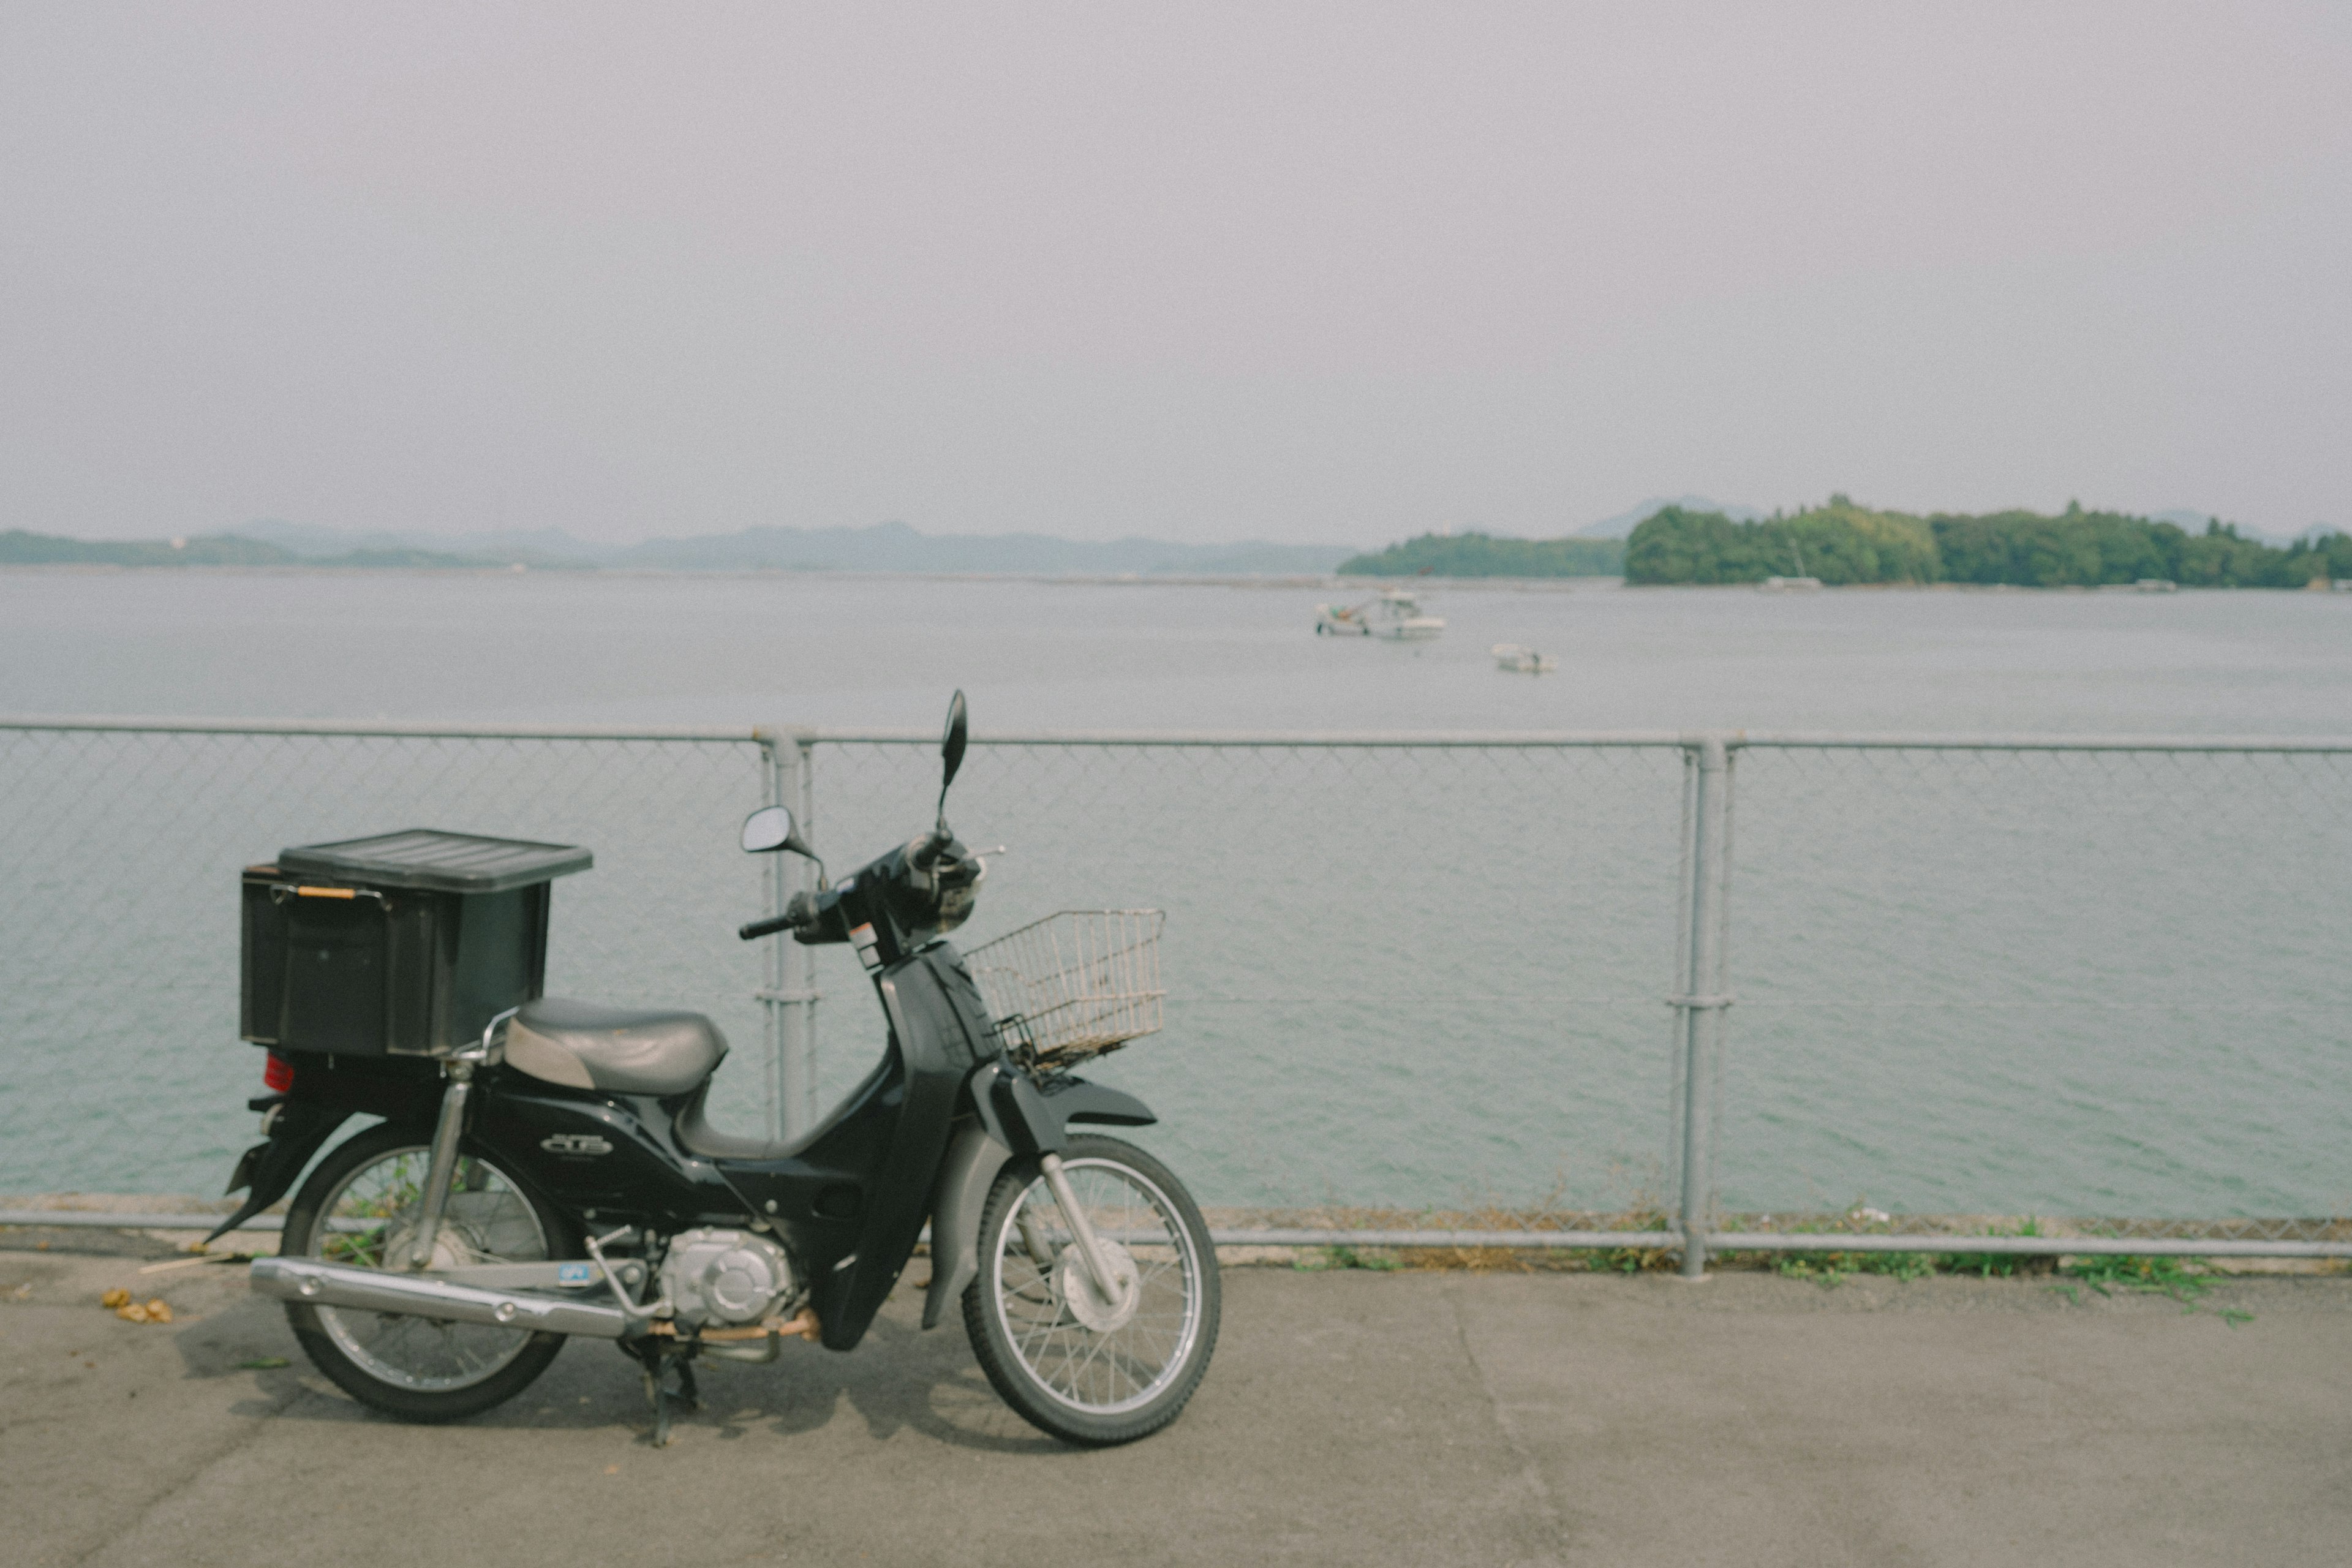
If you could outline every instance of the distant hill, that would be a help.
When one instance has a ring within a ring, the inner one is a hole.
[[[1460,578],[1613,576],[1622,574],[1625,553],[1624,542],[1612,539],[1569,538],[1538,541],[1493,536],[1475,531],[1457,534],[1424,534],[1379,552],[1354,556],[1339,566],[1340,574],[1381,576],[1431,575]]]
[[[344,567],[478,568],[505,563],[483,559],[411,549],[353,550],[329,556],[302,556],[278,544],[234,535],[209,535],[151,541],[85,541],[12,530],[0,533],[0,565],[76,564],[131,566],[244,566],[318,565]]]
[[[897,521],[865,526],[803,529],[770,524],[725,534],[653,539],[631,545],[595,544],[554,529],[455,535],[404,532],[354,533],[266,520],[243,531],[314,562],[365,550],[416,549],[535,565],[587,565],[662,570],[769,570],[997,574],[1055,575],[1323,575],[1356,551],[1352,545],[1288,545],[1252,542],[1203,545],[1134,537],[1108,542],[1074,541],[1045,534],[929,535]]]
[[[489,563],[561,566],[593,563],[616,552],[612,547],[591,544],[558,529],[497,531],[461,534],[392,531],[352,531],[273,520],[255,520],[239,529],[240,536],[277,545],[307,561],[346,560],[354,555],[409,552]]]
[[[294,558],[280,547],[234,536],[205,536],[171,541],[88,542],[16,530],[0,532],[0,564],[222,565],[267,565],[290,563]]]
[[[730,534],[647,541],[611,556],[613,563],[659,568],[715,570],[769,569],[1074,575],[1261,574],[1325,574],[1354,551],[1347,545],[1286,545],[1253,542],[1202,545],[1133,537],[1106,542],[1074,541],[1044,534],[927,535],[900,521],[811,530],[765,525]]]

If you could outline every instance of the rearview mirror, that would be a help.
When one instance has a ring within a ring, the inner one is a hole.
[[[745,819],[741,833],[741,847],[744,851],[755,853],[787,850],[813,858],[813,852],[799,839],[791,812],[782,805],[772,805],[756,810]]]
[[[943,766],[942,795],[956,776],[966,751],[968,741],[967,706],[963,693],[959,689],[954,694],[950,706],[941,751]]]

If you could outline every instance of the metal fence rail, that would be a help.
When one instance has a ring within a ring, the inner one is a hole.
[[[1276,1208],[1360,1202],[1398,1209],[1613,1209],[1627,1228],[1222,1227],[1219,1240],[1265,1244],[1654,1247],[1678,1251],[1694,1275],[1713,1252],[1791,1250],[2352,1255],[2347,1222],[2352,1200],[2336,1131],[2352,1107],[2341,931],[2352,914],[2352,741],[2308,738],[1645,732],[998,734],[978,737],[949,811],[970,842],[1013,846],[992,868],[973,942],[1070,904],[1168,908],[1169,1034],[1105,1064],[1167,1116],[1154,1136],[1208,1197]],[[797,1131],[871,1059],[873,1028],[840,954],[730,936],[814,874],[803,861],[736,854],[733,824],[757,804],[791,803],[837,874],[919,826],[935,781],[929,732],[58,718],[0,719],[0,993],[21,1000],[0,1127],[0,1190],[188,1190],[241,1147],[247,1058],[235,1051],[233,871],[282,846],[423,824],[590,844],[599,869],[559,889],[550,989],[705,1008],[739,1041],[761,1035],[756,1072],[722,1071],[718,1113]],[[2143,1215],[2020,1237],[1927,1215]],[[1892,1211],[1866,1235],[1792,1233],[1797,1215],[1857,1211],[1869,1195]]]

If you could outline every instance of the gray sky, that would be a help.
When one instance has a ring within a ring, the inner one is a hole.
[[[2346,5],[1227,6],[110,6],[78,0],[0,10],[0,525],[100,537],[215,531],[264,515],[343,528],[564,527],[593,539],[904,520],[924,530],[1380,542],[1441,523],[1558,534],[1655,494],[1691,490],[1770,507],[1829,493],[1916,510],[2085,504],[2211,510],[2273,532],[2352,520],[2352,16]]]

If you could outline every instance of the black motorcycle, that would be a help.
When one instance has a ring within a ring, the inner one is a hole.
[[[429,1060],[274,1055],[264,1135],[231,1182],[250,1196],[223,1232],[281,1196],[337,1128],[355,1113],[384,1118],[320,1160],[289,1206],[279,1255],[253,1262],[253,1287],[285,1300],[295,1334],[320,1371],[361,1402],[411,1421],[449,1421],[493,1407],[529,1386],[572,1336],[613,1341],[643,1368],[658,1445],[667,1441],[673,1405],[693,1403],[696,1357],[772,1362],[794,1336],[845,1352],[861,1342],[929,1226],[930,1272],[920,1322],[930,1330],[958,1300],[976,1357],[1004,1400],[1042,1430],[1075,1444],[1110,1445],[1145,1436],[1175,1418],[1203,1377],[1220,1325],[1219,1267],[1203,1218],[1181,1183],[1145,1151],[1080,1126],[1142,1126],[1157,1120],[1138,1099],[1072,1075],[1067,1058],[1040,1051],[1015,1018],[993,1018],[964,960],[944,936],[969,917],[987,866],[947,828],[943,805],[966,748],[965,702],[957,693],[946,731],[938,826],[832,885],[795,895],[782,916],[740,928],[745,941],[787,930],[802,943],[852,943],[869,974],[888,1026],[887,1048],[866,1079],[807,1135],[779,1142],[720,1132],[704,1116],[710,1080],[728,1047],[708,1017],[540,997],[498,1016],[476,1043]],[[781,805],[745,821],[744,850],[813,855]]]

